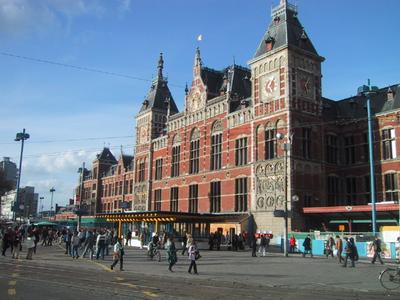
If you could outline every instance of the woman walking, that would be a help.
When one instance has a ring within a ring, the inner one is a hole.
[[[194,274],[198,275],[196,261],[196,257],[198,254],[198,250],[196,244],[196,243],[192,238],[191,243],[188,249],[189,258],[191,262],[189,268],[188,273],[192,273],[191,272],[193,266],[194,272]]]
[[[72,239],[72,247],[73,245],[72,256],[74,260],[74,258],[78,259],[79,257],[78,249],[79,249],[80,240],[77,232],[74,232]]]
[[[114,245],[114,252],[113,256],[114,260],[112,265],[110,267],[112,271],[118,262],[119,260],[120,266],[120,271],[124,271],[123,268],[123,262],[124,250],[122,244],[122,239],[120,238],[119,237]]]
[[[177,257],[175,244],[172,237],[168,237],[168,239],[166,245],[165,245],[167,253],[167,259],[169,263],[169,268],[167,269],[171,272],[173,272],[172,267],[176,264],[177,260]]]

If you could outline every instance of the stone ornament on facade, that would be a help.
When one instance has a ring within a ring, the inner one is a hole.
[[[284,205],[285,193],[285,189],[284,185],[285,181],[284,174],[284,165],[283,160],[279,160],[274,162],[263,162],[259,164],[256,168],[256,198],[257,196],[256,205],[256,211],[273,211],[277,209],[281,209]]]

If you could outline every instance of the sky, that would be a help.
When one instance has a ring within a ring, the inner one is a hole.
[[[78,169],[84,161],[89,168],[96,155],[105,146],[109,147],[118,158],[122,148],[125,154],[133,154],[135,117],[155,75],[159,52],[164,53],[164,75],[168,76],[170,90],[180,110],[184,107],[184,86],[191,83],[195,48],[199,45],[204,66],[220,70],[233,63],[245,66],[252,57],[270,21],[271,6],[277,5],[279,0],[204,0],[200,1],[172,0],[0,0],[0,158],[9,157],[18,164],[21,144],[14,141],[15,134],[25,128],[30,135],[25,144],[21,186],[33,185],[42,198],[45,211],[50,207],[50,188],[55,187],[54,202],[62,205],[66,204],[79,180]],[[380,87],[399,83],[400,58],[398,54],[400,19],[398,15],[400,4],[399,0],[338,0],[332,1],[310,0],[296,0],[299,18],[319,54],[327,59],[322,65],[323,81],[322,95],[336,101],[356,94],[356,89],[370,78],[373,85]],[[84,68],[94,69],[102,72],[88,72]],[[201,33],[203,40],[198,43],[197,38]],[[43,61],[51,61],[59,64],[50,64]]]

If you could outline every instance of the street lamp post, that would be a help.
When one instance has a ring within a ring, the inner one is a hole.
[[[85,162],[83,162],[82,167],[78,169],[78,173],[80,173],[80,181],[79,198],[79,203],[76,208],[76,212],[78,217],[77,225],[77,229],[79,232],[80,226],[82,213],[80,209],[81,207],[82,198],[83,192],[83,183],[85,166]]]
[[[30,136],[27,132],[26,134],[25,127],[22,132],[16,134],[15,142],[16,141],[21,141],[21,147],[20,156],[19,167],[17,185],[16,194],[16,198],[14,204],[13,220],[15,221],[16,219],[16,210],[19,199],[19,190],[21,177],[22,169],[22,161],[23,157],[24,141],[28,139],[29,139]]]
[[[50,190],[51,194],[51,206],[50,213],[50,217],[52,217],[53,213],[53,195],[55,191],[56,191],[54,187],[53,186]]]
[[[373,134],[372,114],[371,101],[371,96],[374,92],[374,87],[371,88],[370,81],[368,78],[368,89],[366,93],[367,98],[367,102],[368,126],[368,134],[369,154],[370,176],[370,185],[371,195],[370,195],[372,207],[372,227],[373,235],[377,234],[376,233],[376,200],[375,177],[374,155]]]
[[[288,242],[288,203],[289,199],[288,194],[288,174],[287,170],[288,166],[288,151],[290,150],[291,144],[291,137],[287,137],[288,142],[283,143],[284,157],[284,191],[285,195],[284,208],[284,253],[285,257],[288,257],[288,248],[287,250]],[[285,136],[281,133],[277,133],[275,137],[279,140],[283,140]]]

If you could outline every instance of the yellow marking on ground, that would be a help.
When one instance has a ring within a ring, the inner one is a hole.
[[[149,291],[143,291],[143,294],[147,295],[145,296],[154,297],[158,297],[158,295]]]
[[[116,280],[121,281],[123,281],[125,279],[121,277],[116,277]]]
[[[16,273],[12,273],[11,277],[15,278],[19,276],[20,275]]]
[[[129,283],[119,283],[117,284],[127,286],[133,288],[137,288],[137,286],[133,284]]]
[[[15,296],[16,295],[16,291],[13,287],[12,289],[8,289],[8,295],[11,296]]]
[[[101,267],[105,270],[109,272],[112,272],[112,270],[108,267],[100,263],[93,261],[92,260],[93,263]]]
[[[15,286],[16,284],[16,280],[11,280],[11,282],[10,280],[8,284],[11,286]]]

